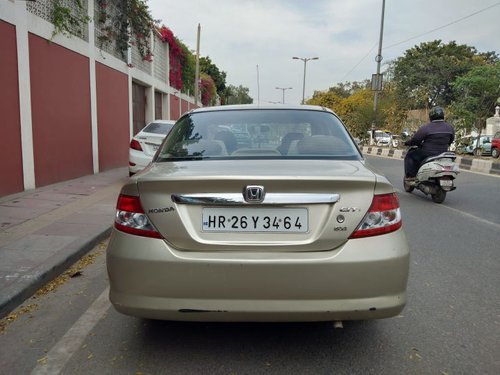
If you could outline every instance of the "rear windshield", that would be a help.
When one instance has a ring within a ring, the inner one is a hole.
[[[191,113],[180,119],[170,133],[156,157],[156,162],[178,160],[258,158],[270,159],[297,158],[360,160],[361,156],[351,137],[339,119],[331,113],[311,110],[269,109],[251,109],[247,110],[231,110]]]
[[[154,123],[150,123],[145,127],[143,128],[143,132],[145,132],[157,134],[161,134],[166,135],[169,131],[173,126],[173,124],[162,123],[158,123],[152,122]]]

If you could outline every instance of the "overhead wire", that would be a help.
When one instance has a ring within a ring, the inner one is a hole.
[[[349,72],[345,74],[343,78],[339,81],[341,82],[359,66],[369,55],[377,45],[377,43],[375,43],[372,47],[367,53],[357,64],[353,66]]]
[[[421,37],[439,30],[460,22],[492,8],[496,6],[500,5],[500,1],[496,3],[491,5],[487,7],[474,12],[459,19],[453,21],[447,24],[418,35],[396,43],[390,45],[382,48],[383,50],[387,49],[403,44],[407,42]],[[370,54],[377,44],[375,44],[360,61],[356,64],[354,66],[348,73],[346,73],[340,81],[341,82],[355,70]]]
[[[407,39],[393,44],[385,47],[382,48],[384,49],[388,49],[405,43],[412,40],[416,39],[447,27],[460,22],[492,8],[496,6],[500,5],[500,2],[497,2],[497,3],[472,13],[468,15],[444,25],[426,32]]]

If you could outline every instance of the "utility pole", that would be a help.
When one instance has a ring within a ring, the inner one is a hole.
[[[380,72],[381,62],[383,58],[382,55],[383,30],[384,26],[385,0],[383,0],[382,5],[381,22],[380,31],[378,53],[375,59],[377,63],[377,70],[376,74],[372,75],[372,89],[374,92],[374,104],[373,108],[374,112],[374,120],[372,123],[370,137],[370,144],[373,144],[373,134],[375,129],[375,125],[377,117],[378,103],[378,96],[380,91],[382,90],[383,78]]]
[[[260,87],[259,70],[259,66],[257,63],[256,67],[257,73],[257,104],[259,107],[260,103]]]
[[[195,106],[196,108],[198,104],[199,90],[200,68],[199,66],[200,46],[200,40],[201,26],[202,25],[198,24],[197,35],[197,46],[196,55],[195,76],[195,94],[194,92],[195,98]]]

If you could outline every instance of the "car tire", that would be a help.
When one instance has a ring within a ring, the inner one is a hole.
[[[494,158],[498,158],[499,156],[499,150],[497,148],[493,148],[491,152],[491,156]]]

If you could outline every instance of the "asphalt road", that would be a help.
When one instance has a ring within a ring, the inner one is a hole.
[[[334,329],[331,323],[295,324],[222,324],[159,322],[143,320],[120,315],[111,308],[106,297],[107,284],[102,244],[94,250],[93,263],[83,262],[85,267],[59,286],[56,290],[26,301],[0,335],[0,374],[38,374],[49,373],[80,374],[452,374],[500,374],[500,202],[500,178],[465,172],[459,175],[456,191],[450,193],[443,204],[436,204],[419,192],[408,194],[401,188],[402,161],[369,156],[368,161],[392,181],[399,193],[405,228],[411,249],[411,270],[408,291],[410,301],[400,317],[370,322],[345,322],[343,329]]]

